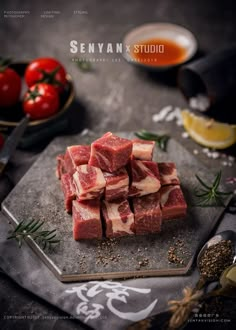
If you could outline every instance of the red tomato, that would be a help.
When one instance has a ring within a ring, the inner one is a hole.
[[[62,92],[67,82],[66,77],[66,72],[63,66],[56,59],[50,58],[41,58],[33,60],[26,69],[25,76],[25,80],[29,88],[30,87],[37,83],[42,82],[53,85],[59,92]]]
[[[40,83],[30,87],[30,88],[24,96],[23,107],[25,113],[30,115],[31,119],[41,119],[46,118],[51,116],[57,112],[59,108],[59,97],[58,93],[55,88],[51,85],[44,83]]]
[[[2,69],[0,66],[0,107],[9,107],[17,103],[19,99],[21,90],[21,79],[20,77],[13,69],[4,67]]]

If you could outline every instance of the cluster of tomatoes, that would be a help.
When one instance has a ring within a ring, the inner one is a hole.
[[[61,63],[55,59],[51,58],[40,58],[32,61],[27,67],[24,75],[24,79],[28,88],[28,89],[23,98],[22,105],[24,112],[30,115],[31,120],[41,119],[49,117],[56,113],[59,109],[60,103],[60,95],[64,90],[67,83],[66,72]],[[16,71],[7,66],[6,61],[0,61],[0,107],[5,108],[11,107],[19,102],[22,86],[21,78]]]

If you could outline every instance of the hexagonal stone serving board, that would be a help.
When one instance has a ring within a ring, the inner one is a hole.
[[[124,278],[155,276],[182,275],[187,273],[190,269],[196,253],[207,238],[223,212],[224,207],[205,208],[193,206],[193,190],[196,184],[195,174],[198,173],[201,177],[210,179],[208,170],[176,141],[171,138],[168,143],[167,152],[163,152],[155,148],[154,157],[155,161],[172,161],[176,163],[183,191],[189,206],[187,217],[182,220],[173,220],[163,223],[161,234],[118,238],[113,241],[106,240],[74,241],[72,234],[72,217],[64,211],[63,196],[60,186],[60,181],[55,177],[56,159],[57,154],[64,153],[66,146],[76,144],[89,144],[98,137],[92,133],[85,136],[79,135],[55,138],[4,201],[2,205],[2,210],[9,218],[13,226],[17,225],[20,221],[34,219],[45,221],[44,229],[56,229],[61,240],[60,244],[50,249],[43,250],[30,236],[26,241],[35,252],[51,270],[59,280],[64,282],[73,281]],[[168,258],[168,249],[175,246],[178,256],[183,260],[183,264],[169,263]],[[118,133],[121,137],[134,138],[132,133]]]

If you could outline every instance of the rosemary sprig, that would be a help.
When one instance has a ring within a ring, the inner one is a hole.
[[[54,244],[60,243],[60,239],[56,239],[56,229],[50,230],[42,230],[42,226],[44,225],[44,221],[34,220],[29,221],[31,222],[25,223],[25,221],[20,222],[17,226],[11,233],[11,235],[6,239],[16,239],[18,242],[20,248],[22,245],[22,241],[28,236],[29,236],[42,246],[43,250],[50,246]]]
[[[219,171],[216,175],[212,184],[210,185],[205,182],[197,175],[196,176],[196,177],[198,181],[201,185],[202,187],[195,190],[195,195],[198,201],[197,206],[225,206],[224,203],[224,199],[228,196],[232,194],[232,192],[223,192],[219,190],[218,191],[221,179],[221,171]]]
[[[139,138],[145,140],[150,140],[155,141],[158,146],[162,151],[166,151],[167,145],[168,139],[169,141],[170,136],[166,135],[159,135],[149,132],[145,130],[142,130],[138,132],[135,132],[135,135]]]

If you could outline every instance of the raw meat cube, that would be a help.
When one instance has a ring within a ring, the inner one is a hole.
[[[154,141],[150,141],[138,139],[133,139],[132,142],[133,143],[132,154],[136,159],[145,160],[152,160],[155,143]]]
[[[108,132],[100,138],[95,141],[91,144],[91,154],[89,164],[93,166],[98,167],[107,172],[112,172],[116,171],[122,167],[126,165],[132,152],[132,143],[130,140],[118,137],[114,135],[110,132]]]
[[[73,203],[72,213],[73,223],[73,238],[76,240],[85,239],[102,238],[102,225],[100,215],[100,207],[99,200],[95,200],[83,201],[74,200]]]
[[[125,168],[121,168],[121,169],[115,172],[111,173],[107,172],[103,172],[104,177],[106,181],[105,194],[105,200],[109,201],[117,199],[124,198],[124,199],[128,197],[129,185],[129,179],[128,174]]]
[[[73,175],[75,171],[77,166],[85,164],[88,164],[90,153],[91,147],[88,145],[73,145],[75,146],[71,146],[67,147],[65,155],[65,166],[66,172],[71,173],[69,174]]]
[[[152,193],[156,192],[160,189],[161,185],[160,183],[158,167],[156,162],[148,161],[143,161],[139,160],[131,159],[129,164],[130,168],[132,181],[131,184],[129,191],[129,197],[138,197]]]
[[[179,185],[180,183],[179,179],[177,175],[177,171],[176,168],[175,163],[171,162],[166,162],[164,163],[158,163],[158,166],[160,174],[161,185],[165,185],[174,184]]]
[[[183,218],[186,216],[187,206],[181,189],[179,185],[168,185],[170,186],[165,186],[160,189],[160,201],[162,213],[162,219],[165,220],[172,219]]]
[[[64,196],[64,202],[65,208],[68,213],[71,213],[72,211],[72,201],[76,198],[75,189],[71,175],[67,173],[61,175],[61,186]]]
[[[102,203],[102,213],[105,220],[106,228],[106,237],[116,237],[120,236],[133,235],[134,233],[134,216],[130,209],[130,208],[129,204],[127,200],[117,200],[112,202],[104,201]]]
[[[151,233],[157,233],[161,231],[162,215],[159,202],[160,202],[160,196],[159,192],[155,192],[157,193],[150,194],[142,197],[138,197],[134,198],[132,202],[133,204],[135,224],[135,232],[137,235]]]
[[[75,185],[76,193],[77,196],[79,200],[86,200],[100,198],[104,191],[104,189],[106,182],[103,175],[102,171],[98,168],[88,165],[81,165],[76,168],[76,171],[73,176],[73,180]]]
[[[63,154],[59,154],[56,158],[57,161],[56,176],[58,179],[61,179],[62,174],[66,173],[64,161],[64,156]]]

